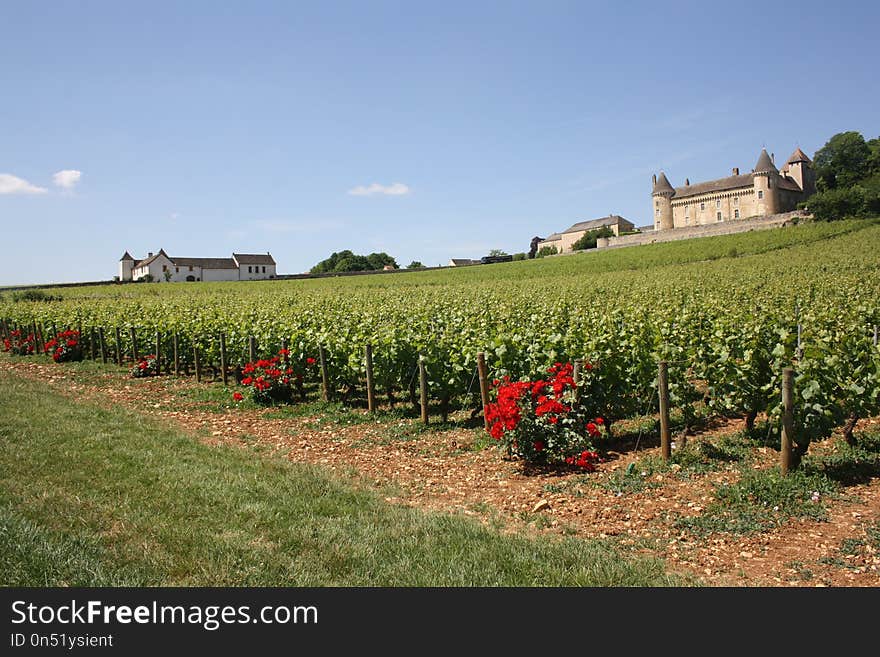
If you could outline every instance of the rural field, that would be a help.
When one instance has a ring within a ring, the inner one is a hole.
[[[4,353],[0,354],[0,557],[4,585],[583,586],[880,586],[880,219],[803,224],[765,231],[458,269],[288,281],[112,285],[0,292]],[[666,459],[661,444],[667,399],[657,381],[661,361],[668,380],[668,417],[674,447]],[[793,401],[787,411],[780,392],[787,367],[793,375]],[[793,439],[791,470],[779,470],[783,439]],[[487,383],[490,413],[484,425],[481,384]],[[525,417],[529,393],[540,403],[535,417]],[[504,407],[505,395],[515,388],[520,407]],[[573,439],[575,408],[581,437]]]

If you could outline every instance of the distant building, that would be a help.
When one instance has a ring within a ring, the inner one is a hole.
[[[276,277],[276,263],[270,254],[233,254],[231,258],[204,258],[170,257],[161,249],[156,255],[151,252],[143,260],[136,260],[126,251],[119,262],[119,281],[138,281],[150,276],[155,282],[166,282],[229,281],[270,279]]]
[[[726,221],[774,215],[796,209],[797,204],[815,193],[815,176],[811,160],[797,147],[781,170],[777,170],[773,156],[762,149],[755,167],[750,173],[740,174],[738,168],[732,168],[732,175],[725,178],[692,184],[686,178],[684,186],[673,188],[663,171],[653,177],[652,191],[654,226],[658,231],[713,224]]]
[[[481,264],[480,260],[469,259],[459,258],[453,258],[449,261],[447,266],[453,267],[475,265]]]
[[[635,227],[633,223],[618,215],[612,214],[606,217],[576,223],[561,233],[554,233],[538,243],[538,250],[544,247],[556,247],[558,253],[571,252],[574,244],[589,231],[597,230],[604,227],[610,228],[615,236],[632,231]]]

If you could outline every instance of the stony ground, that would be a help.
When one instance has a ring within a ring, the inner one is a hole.
[[[481,430],[450,424],[426,431],[416,419],[381,412],[376,421],[359,409],[309,412],[314,404],[296,412],[236,407],[220,385],[174,377],[131,379],[119,371],[84,371],[40,361],[2,359],[0,371],[38,379],[65,395],[108,405],[122,405],[175,424],[208,444],[232,444],[256,453],[275,453],[292,461],[320,465],[381,492],[388,502],[437,511],[466,514],[502,531],[535,532],[613,539],[621,548],[664,558],[671,570],[693,574],[710,586],[880,586],[880,557],[877,547],[880,524],[880,479],[873,475],[868,481],[846,487],[845,495],[820,501],[827,506],[827,520],[792,519],[771,530],[746,534],[714,533],[703,535],[677,528],[674,522],[684,516],[700,516],[713,501],[716,484],[734,482],[741,474],[735,463],[722,463],[706,472],[689,472],[676,466],[654,469],[658,448],[646,439],[617,446],[595,473],[528,471],[520,461],[505,459]],[[690,441],[713,439],[741,430],[739,421],[717,423]],[[779,454],[768,447],[755,447],[749,465],[755,468],[773,467]],[[880,431],[880,420],[863,421],[859,428]],[[840,439],[836,437],[810,450],[832,450]],[[629,468],[631,475],[622,485],[620,475]]]

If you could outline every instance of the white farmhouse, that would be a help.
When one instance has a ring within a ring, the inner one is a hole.
[[[152,280],[158,282],[262,280],[276,278],[276,263],[270,254],[239,254],[233,253],[231,258],[204,258],[170,257],[161,249],[156,255],[151,252],[143,260],[136,260],[126,251],[119,262],[119,281],[127,281]]]

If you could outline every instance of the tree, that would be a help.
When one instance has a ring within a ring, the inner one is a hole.
[[[538,251],[535,258],[542,258],[549,255],[554,255],[558,253],[557,246],[542,246]]]
[[[572,250],[576,251],[581,250],[596,248],[598,238],[610,237],[614,235],[613,230],[607,226],[604,226],[599,229],[588,231],[572,245]]]
[[[508,255],[506,252],[500,249],[492,249],[491,251],[490,249],[488,256],[491,257],[504,256]]]
[[[817,185],[821,191],[825,190],[851,186],[868,175],[870,171],[869,161],[872,157],[872,150],[859,132],[851,131],[836,134],[820,149],[814,155],[814,165],[817,175]]]
[[[527,258],[527,254],[523,252],[519,252],[521,253],[516,253],[512,255],[513,261],[517,261],[526,260]]]
[[[170,282],[172,275],[171,271],[166,269],[163,273],[163,276],[166,282]]]
[[[385,253],[372,253],[367,256],[355,254],[350,250],[345,250],[332,253],[330,257],[320,262],[310,269],[311,273],[320,273],[362,271],[382,270],[386,264],[397,268],[397,264],[394,258]]]
[[[421,262],[413,260],[408,266],[407,264],[407,269],[422,269],[426,267],[421,263]]]

